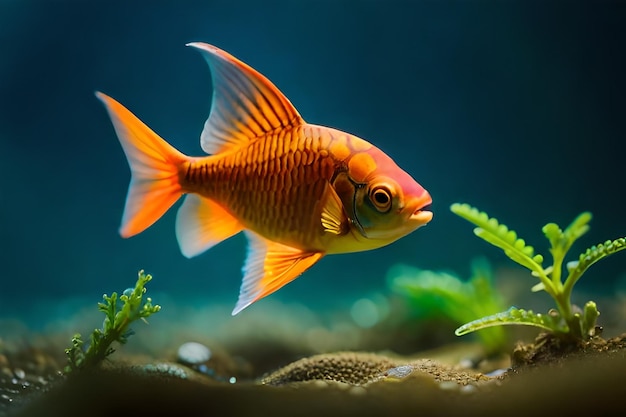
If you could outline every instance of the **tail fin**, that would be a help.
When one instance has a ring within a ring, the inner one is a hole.
[[[126,156],[131,170],[131,179],[124,210],[120,231],[121,237],[128,237],[138,234],[156,222],[177,200],[182,194],[178,173],[179,165],[188,158],[178,151],[155,133],[122,105],[110,97],[100,92],[96,92],[97,98],[101,100],[106,107]]]

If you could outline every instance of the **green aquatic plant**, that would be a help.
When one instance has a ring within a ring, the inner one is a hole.
[[[139,319],[146,321],[147,318],[161,309],[160,305],[153,305],[150,297],[143,298],[146,292],[145,286],[153,277],[142,270],[138,274],[138,278],[134,288],[127,288],[119,298],[117,293],[113,292],[111,296],[103,295],[103,302],[98,303],[98,309],[106,315],[101,329],[96,329],[91,333],[90,342],[86,348],[80,334],[75,334],[72,339],[72,346],[65,350],[68,360],[66,372],[92,368],[98,365],[107,357],[114,352],[113,343],[125,344],[133,332],[130,328],[131,323]]]
[[[494,285],[493,275],[489,263],[484,259],[477,259],[472,264],[472,273],[470,279],[465,281],[453,274],[440,271],[424,270],[404,265],[396,265],[390,269],[388,276],[389,287],[395,292],[405,297],[413,310],[432,316],[443,316],[460,325],[474,319],[490,315],[500,311],[504,308],[503,300]],[[502,327],[492,327],[477,334],[480,342],[488,354],[493,354],[501,352],[507,347],[507,336]]]
[[[475,225],[474,233],[479,237],[504,251],[509,258],[530,270],[531,274],[539,279],[539,283],[532,287],[532,291],[546,291],[555,302],[557,308],[550,310],[546,315],[513,307],[506,311],[481,318],[465,324],[456,330],[456,335],[463,335],[486,327],[511,324],[529,325],[544,329],[566,338],[585,340],[596,335],[596,321],[600,313],[594,301],[587,302],[581,312],[571,304],[571,297],[574,286],[591,265],[602,259],[626,248],[626,237],[622,237],[592,246],[579,255],[578,259],[565,264],[566,276],[564,274],[564,265],[565,257],[575,241],[587,232],[592,215],[588,211],[578,215],[564,231],[556,223],[548,223],[541,229],[550,243],[550,252],[552,256],[552,265],[546,267],[542,266],[545,257],[540,254],[536,254],[534,248],[518,237],[517,233],[495,219],[467,204],[456,203],[451,206],[451,211]]]

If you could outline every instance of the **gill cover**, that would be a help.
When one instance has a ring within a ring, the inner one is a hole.
[[[345,212],[351,225],[364,237],[367,237],[366,233],[361,223],[357,214],[357,199],[362,192],[361,190],[365,187],[365,184],[361,184],[354,181],[349,175],[347,171],[343,170],[337,173],[331,182],[344,207]]]

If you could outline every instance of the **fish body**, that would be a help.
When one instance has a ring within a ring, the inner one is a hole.
[[[131,179],[120,232],[124,238],[136,235],[157,221],[182,195],[187,195],[176,217],[176,234],[182,253],[189,258],[244,230],[249,240],[249,250],[243,269],[244,275],[239,297],[233,315],[292,281],[325,255],[370,250],[389,244],[430,221],[433,214],[426,209],[432,201],[428,192],[381,150],[361,138],[335,129],[306,123],[286,97],[264,76],[226,52],[205,43],[191,43],[201,52],[211,69],[214,91],[211,111],[201,136],[201,146],[208,156],[194,157],[182,154],[155,133],[118,102],[102,93],[95,93],[106,106],[131,168]]]

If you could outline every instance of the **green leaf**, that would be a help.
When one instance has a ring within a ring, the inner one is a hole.
[[[566,254],[576,240],[589,230],[588,224],[592,217],[591,212],[583,212],[573,220],[571,224],[563,231],[554,223],[550,223],[545,225],[542,230],[552,246],[550,250],[554,260],[554,265],[558,266],[554,273],[556,274],[553,278],[560,281],[561,274],[560,267]]]
[[[589,212],[583,212],[573,220],[571,224],[567,227],[563,234],[569,239],[572,243],[586,233],[590,229],[588,224],[592,218],[592,214]]]
[[[465,324],[456,329],[454,333],[458,336],[463,335],[492,326],[509,325],[525,325],[537,327],[552,331],[565,331],[564,327],[559,324],[558,316],[547,315],[535,313],[531,310],[527,310],[519,309],[511,306],[508,310],[478,319]]]
[[[598,261],[624,249],[626,249],[626,237],[622,237],[614,240],[607,240],[606,242],[595,245],[589,248],[583,253],[579,257],[578,265],[576,266],[575,270],[581,273],[588,269],[592,265]]]
[[[626,249],[626,237],[621,237],[614,240],[607,240],[606,242],[595,245],[587,249],[584,253],[580,254],[577,262],[573,262],[568,265],[569,275],[566,281],[566,285],[572,287],[575,283],[586,271],[589,267],[600,260],[620,251]]]
[[[540,266],[543,261],[543,256],[534,254],[534,247],[525,244],[525,240],[518,238],[516,231],[509,230],[507,226],[498,222],[496,218],[491,218],[486,214],[467,204],[454,203],[450,208],[452,212],[472,223],[478,227],[473,231],[477,236],[497,247],[503,250],[509,258],[532,271],[543,274],[543,268]]]
[[[566,252],[576,240],[586,233],[590,229],[588,224],[592,218],[591,212],[583,212],[575,218],[567,228],[563,232],[557,224],[551,223],[546,224],[543,228],[543,232],[550,242],[553,248],[560,247]]]
[[[465,307],[468,293],[464,284],[457,276],[448,273],[423,270],[402,265],[396,265],[389,271],[389,284],[392,290],[407,297],[415,307],[428,313],[441,312],[457,321],[462,322],[467,318],[468,311]]]
[[[596,321],[600,314],[597,308],[596,303],[592,301],[588,301],[585,305],[583,311],[582,324],[582,333],[587,337],[591,337],[595,335],[596,329]]]
[[[542,229],[544,234],[549,241],[552,247],[558,246],[561,239],[563,235],[561,228],[555,223],[547,223]]]

